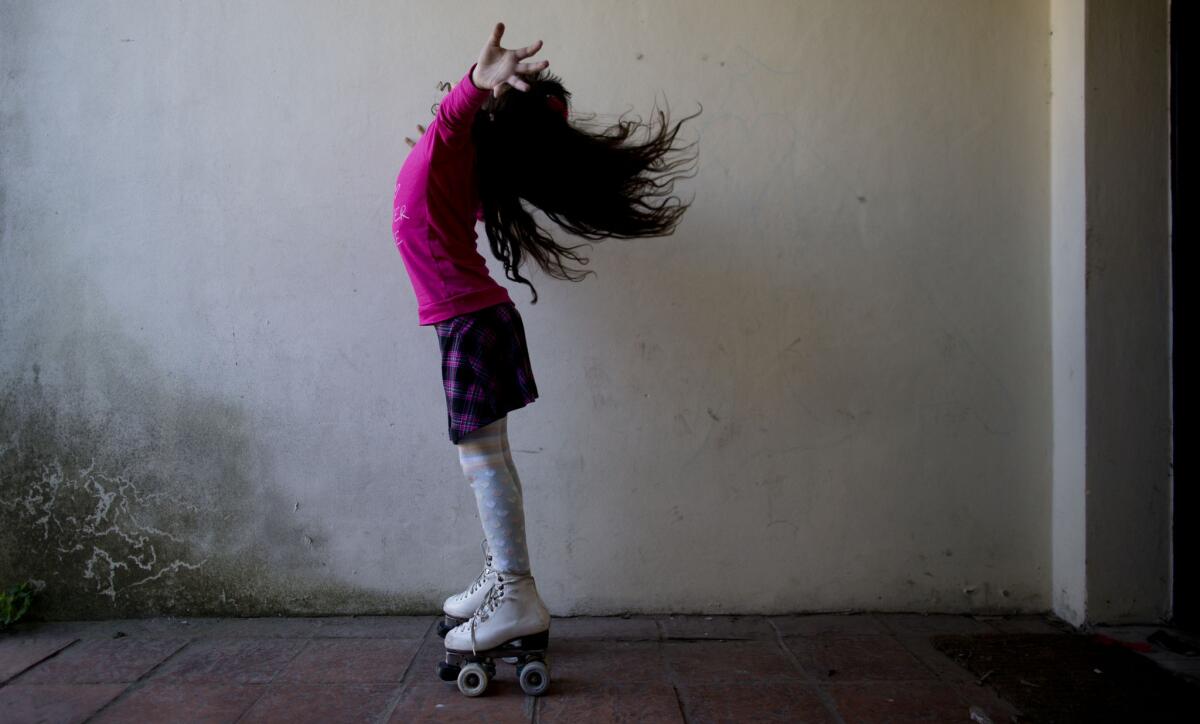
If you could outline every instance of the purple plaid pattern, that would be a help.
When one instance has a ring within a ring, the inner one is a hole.
[[[447,404],[449,437],[455,445],[467,434],[504,416],[510,411],[521,408],[538,398],[538,393],[531,366],[522,319],[514,303],[505,302],[439,322],[435,326],[442,354],[442,372]]]

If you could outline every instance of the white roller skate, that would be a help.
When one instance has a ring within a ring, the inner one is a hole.
[[[467,589],[446,599],[443,605],[444,617],[437,625],[437,634],[442,637],[446,636],[448,631],[469,619],[483,603],[496,580],[496,573],[492,566],[493,560],[486,537],[481,544],[484,556],[484,568]]]
[[[486,690],[489,681],[496,673],[495,658],[516,665],[520,687],[528,695],[542,695],[549,686],[550,677],[545,655],[549,638],[550,615],[538,594],[532,575],[498,572],[496,583],[479,609],[468,620],[449,631],[445,637],[446,659],[437,665],[438,677],[445,681],[456,681],[459,689],[465,696],[478,696]]]

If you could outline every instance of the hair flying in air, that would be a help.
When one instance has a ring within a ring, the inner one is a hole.
[[[571,94],[557,77],[545,70],[527,77],[530,90],[508,89],[498,97],[490,97],[477,113],[471,129],[476,148],[476,166],[486,232],[493,255],[502,262],[508,279],[530,286],[536,304],[537,288],[519,272],[523,261],[530,257],[546,274],[557,279],[580,281],[590,272],[568,266],[568,262],[586,265],[589,260],[575,252],[582,245],[562,246],[536,222],[532,210],[537,209],[567,233],[590,240],[656,237],[672,234],[691,202],[685,203],[673,193],[676,180],[693,177],[695,154],[688,153],[698,142],[676,147],[676,137],[683,123],[697,116],[703,109],[671,125],[668,112],[655,108],[649,123],[623,114],[608,128],[569,115]]]

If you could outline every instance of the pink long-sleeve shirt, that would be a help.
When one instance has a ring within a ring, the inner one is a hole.
[[[419,325],[428,325],[466,313],[511,300],[507,290],[491,277],[484,258],[477,250],[475,224],[482,216],[475,167],[475,149],[471,134],[473,117],[492,91],[479,89],[471,80],[474,64],[439,105],[437,115],[411,150],[398,175],[394,200],[393,236],[417,298]]]

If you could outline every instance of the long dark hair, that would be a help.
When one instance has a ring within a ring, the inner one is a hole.
[[[539,210],[568,233],[587,239],[657,237],[671,234],[691,202],[685,203],[672,193],[675,181],[684,178],[696,156],[686,154],[698,141],[675,149],[675,138],[682,124],[699,114],[703,109],[671,126],[667,112],[655,108],[661,125],[657,128],[639,119],[627,120],[623,113],[615,125],[597,131],[579,119],[565,119],[571,96],[558,77],[545,71],[525,76],[531,90],[508,89],[498,98],[490,97],[475,117],[472,132],[476,148],[476,167],[487,235],[493,255],[503,263],[507,278],[530,286],[536,304],[538,291],[519,271],[526,254],[550,277],[577,282],[593,272],[567,267],[565,260],[586,265],[589,260],[574,251],[582,245],[563,247],[538,225],[526,203]],[[627,142],[634,133],[644,128],[649,138],[643,142]]]

